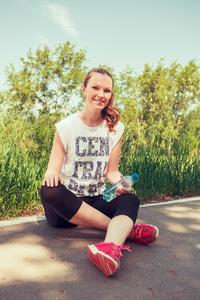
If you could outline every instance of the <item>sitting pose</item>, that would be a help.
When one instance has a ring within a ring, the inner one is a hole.
[[[113,87],[114,83],[111,75],[106,69],[92,69],[86,76],[82,88],[85,99],[85,105],[83,110],[69,116],[56,124],[56,131],[51,154],[47,170],[45,174],[41,191],[41,200],[45,210],[46,219],[51,226],[63,228],[75,227],[79,225],[101,229],[106,231],[104,242],[87,246],[88,255],[92,263],[96,265],[105,275],[109,276],[115,273],[119,270],[120,264],[121,250],[125,249],[130,251],[128,246],[123,245],[126,239],[142,244],[147,244],[152,243],[157,239],[159,231],[156,227],[149,225],[135,225],[140,202],[137,196],[131,193],[131,190],[121,187],[116,190],[116,197],[110,202],[106,202],[101,195],[105,187],[105,177],[112,184],[121,179],[122,175],[119,171],[118,166],[120,152],[121,138],[124,130],[124,126],[119,120],[119,111],[113,104]]]

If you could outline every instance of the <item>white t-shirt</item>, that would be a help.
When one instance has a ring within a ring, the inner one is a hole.
[[[75,113],[55,124],[65,149],[65,156],[60,176],[61,175],[65,181],[65,186],[79,197],[90,196],[96,196],[100,195],[105,187],[105,183],[104,183],[106,175],[108,161],[112,150],[122,136],[124,129],[124,125],[119,121],[115,127],[116,132],[109,132],[105,119],[98,127],[89,127],[82,122],[77,113]]]

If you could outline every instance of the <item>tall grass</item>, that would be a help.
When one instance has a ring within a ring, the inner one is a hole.
[[[22,146],[23,139],[18,139],[17,141],[13,141],[13,139],[8,137],[0,149],[1,153],[0,162],[0,174],[1,178],[0,183],[0,218],[7,217],[12,217],[19,216],[23,212],[27,210],[39,210],[41,206],[39,201],[40,197],[39,196],[41,184],[43,173],[47,165],[48,159],[44,157],[38,157],[37,151],[33,150],[29,151]]]
[[[199,166],[200,160],[200,149],[191,149],[191,146],[186,141],[178,140],[180,141],[175,141],[170,151],[161,149],[160,147],[142,146],[134,148],[128,153],[128,157],[121,156],[120,165],[120,169],[123,174],[131,174],[135,172],[139,174],[139,179],[134,185],[134,191],[141,199],[143,201],[164,196],[176,196],[188,193],[200,194],[200,170]]]
[[[193,150],[187,142],[179,141],[175,141],[170,151],[160,149],[160,147],[147,146],[133,147],[130,150],[130,144],[126,143],[122,145],[122,153],[120,161],[120,171],[125,175],[131,174],[135,172],[139,174],[139,178],[134,185],[134,191],[140,198],[144,202],[149,199],[154,199],[161,196],[174,195],[182,195],[185,193],[191,193],[200,194],[200,153],[199,149]],[[19,216],[23,212],[27,210],[40,209],[40,190],[42,179],[47,167],[52,143],[53,131],[52,136],[44,141],[43,132],[39,139],[38,133],[33,134],[33,140],[43,141],[42,148],[34,147],[33,144],[25,143],[24,132],[17,138],[13,135],[1,135],[0,154],[0,218]]]

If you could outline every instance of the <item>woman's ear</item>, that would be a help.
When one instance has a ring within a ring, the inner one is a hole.
[[[86,89],[84,85],[80,86],[82,87],[82,90],[85,98],[85,91]]]

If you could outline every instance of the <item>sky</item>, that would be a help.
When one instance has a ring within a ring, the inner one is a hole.
[[[141,75],[146,62],[153,66],[163,57],[166,67],[176,60],[183,65],[194,59],[200,64],[200,0],[194,0],[82,0],[0,0],[0,88],[6,87],[5,67],[12,63],[17,71],[20,67],[20,57],[25,58],[30,47],[34,51],[42,44],[46,44],[52,49],[60,43],[68,41],[77,45],[75,50],[85,49],[89,68],[96,67],[100,64],[106,64],[115,69],[116,75],[128,65]]]

